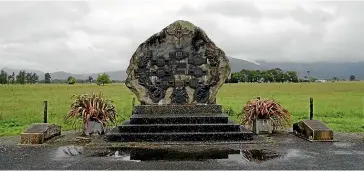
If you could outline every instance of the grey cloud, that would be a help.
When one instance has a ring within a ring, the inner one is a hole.
[[[262,16],[262,12],[257,8],[256,7],[253,3],[245,1],[220,1],[222,2],[214,3],[208,3],[204,9],[206,12],[213,13],[218,13],[226,15],[234,16],[239,17],[260,17]]]
[[[364,19],[362,19],[364,3],[352,2],[319,2],[314,5],[318,8],[309,10],[300,5],[290,9],[269,9],[263,10],[253,1],[238,1],[211,2],[207,1],[199,6],[194,6],[186,1],[176,10],[163,11],[169,7],[156,9],[150,8],[156,16],[144,16],[140,14],[128,15],[125,11],[129,9],[138,9],[142,4],[149,5],[150,1],[113,1],[113,4],[102,2],[0,2],[0,67],[39,69],[46,72],[51,72],[59,70],[77,73],[97,72],[123,69],[127,67],[131,56],[139,45],[151,35],[160,31],[163,27],[177,19],[183,19],[188,20],[204,29],[211,39],[230,56],[252,60],[305,62],[316,61],[325,61],[364,60],[362,48],[364,33]],[[95,19],[95,9],[107,13],[103,17]],[[337,8],[336,12],[326,12],[325,7]],[[254,29],[248,34],[239,34],[239,30],[243,32],[250,28]],[[266,28],[261,24],[269,21],[273,25]],[[139,22],[151,22],[147,27]],[[109,8],[113,9],[117,13],[111,13]],[[163,4],[163,1],[152,2]],[[242,22],[247,25],[236,25]]]
[[[364,60],[363,53],[360,49],[362,42],[360,39],[364,36],[362,31],[364,28],[364,19],[357,17],[363,14],[358,6],[364,7],[364,3],[355,2],[352,4],[349,2],[330,3],[328,2],[319,4],[323,7],[328,6],[337,8],[338,12],[334,14],[327,12],[322,8],[307,10],[298,4],[294,9],[280,10],[261,10],[254,5],[253,2],[239,1],[226,1],[211,3],[201,8],[185,7],[183,10],[196,14],[214,14],[218,13],[226,17],[242,18],[247,18],[251,19],[252,24],[267,19],[277,20],[288,19],[292,19],[302,25],[302,27],[306,27],[305,31],[295,30],[289,30],[272,33],[265,33],[245,35],[246,36],[229,34],[228,30],[220,29],[221,37],[225,37],[219,40],[226,51],[232,56],[239,57],[244,57],[253,60],[280,61],[284,60],[305,62],[316,61],[343,61],[350,59],[357,61]],[[335,27],[338,29],[332,30],[329,34],[332,24],[336,22],[342,25]],[[330,36],[338,38],[337,39],[326,41]],[[190,12],[196,9],[198,12]],[[340,23],[343,18],[344,23]],[[226,28],[230,30],[236,28]],[[183,13],[183,11],[178,12]]]

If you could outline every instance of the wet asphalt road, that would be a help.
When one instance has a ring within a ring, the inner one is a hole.
[[[329,169],[342,170],[364,170],[364,142],[319,142],[313,143],[305,141],[293,136],[279,140],[278,143],[264,145],[260,144],[244,145],[217,146],[212,148],[223,148],[227,147],[239,150],[244,149],[268,149],[273,150],[282,155],[281,157],[257,163],[246,160],[241,154],[232,154],[226,159],[211,159],[199,161],[134,161],[128,160],[128,153],[117,156],[91,157],[85,156],[81,148],[77,149],[73,149],[73,156],[64,152],[64,147],[25,147],[4,145],[0,147],[0,169],[10,169],[14,170],[27,169],[60,169],[77,170],[75,169],[106,170],[110,169],[117,170],[143,170],[147,169],[152,170],[210,170],[215,170],[228,169],[233,170],[237,169],[242,170],[258,169],[291,170],[291,169],[300,170],[316,169],[323,170]],[[188,149],[201,148],[196,146],[189,146]]]

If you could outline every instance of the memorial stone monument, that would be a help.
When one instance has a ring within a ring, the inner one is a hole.
[[[222,106],[216,103],[216,94],[228,77],[231,71],[228,59],[223,51],[214,44],[202,29],[187,21],[177,20],[159,32],[153,35],[140,45],[132,56],[127,72],[128,76],[125,82],[126,86],[135,94],[141,105],[133,106],[133,114],[129,120],[105,135],[109,141],[197,141],[220,140],[245,140],[252,139],[252,133],[241,126],[229,120],[227,116],[222,113]]]

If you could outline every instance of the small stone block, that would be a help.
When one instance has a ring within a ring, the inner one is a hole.
[[[21,140],[20,140],[21,142],[19,143],[24,144],[42,144],[44,141],[44,137],[42,133],[22,133],[21,136]]]
[[[21,134],[20,143],[23,144],[41,144],[50,139],[56,136],[61,135],[61,127],[57,125],[53,124],[45,123],[36,123],[31,125]]]

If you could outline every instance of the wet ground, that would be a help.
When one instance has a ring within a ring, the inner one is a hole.
[[[105,148],[85,147],[78,144],[72,145],[58,145],[31,147],[6,144],[0,145],[0,169],[97,169],[101,170],[114,169],[134,169],[141,170],[147,169],[154,170],[158,169],[167,170],[184,170],[207,169],[211,170],[220,169],[273,169],[277,170],[304,169],[331,169],[340,170],[344,169],[359,170],[364,170],[364,143],[363,134],[356,135],[344,134],[336,134],[338,142],[310,142],[291,135],[282,135],[274,137],[264,137],[261,143],[251,144],[216,144],[204,145],[200,144],[156,145],[146,146],[146,144],[121,147]]]

